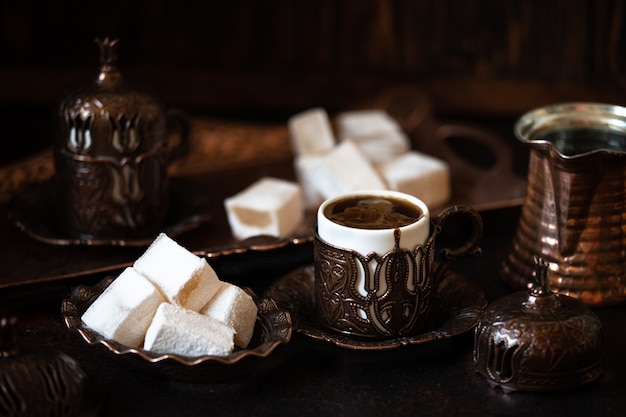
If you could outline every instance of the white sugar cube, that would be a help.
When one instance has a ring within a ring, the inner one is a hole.
[[[162,232],[141,256],[134,262],[134,268],[149,279],[166,297],[170,302],[191,310],[197,311],[207,304],[220,287],[220,282],[215,272],[205,259],[194,254],[183,247]]]
[[[176,354],[189,357],[209,355],[226,356],[234,350],[234,330],[220,322],[208,316],[168,303],[162,303],[158,308],[150,325],[146,332],[144,345],[144,349],[161,354]]]
[[[91,329],[101,334],[104,338],[114,340],[122,344],[132,347],[140,347],[143,341],[145,333],[158,307],[165,299],[150,281],[141,275],[131,267],[124,270],[103,292],[89,307],[82,316],[82,321]]]
[[[352,137],[350,138],[359,148],[364,155],[373,163],[382,163],[387,162],[409,151],[411,146],[409,138],[402,132],[398,130],[388,130],[369,134],[364,136]]]
[[[239,287],[227,282],[222,282],[221,288],[217,293],[204,308],[200,310],[200,313],[211,317],[235,330],[234,343],[239,347],[246,348],[253,335],[258,309],[252,297]]]
[[[428,155],[414,151],[411,151],[393,160],[377,166],[379,171],[391,190],[399,191],[416,196],[430,207],[438,207],[445,203],[450,198],[451,192],[449,166],[443,161]]]
[[[298,183],[271,177],[264,177],[240,192],[224,200],[224,204],[232,234],[239,239],[245,239],[252,236],[261,235],[285,236],[294,231],[302,222],[304,215],[304,205],[301,187]]]
[[[325,156],[321,158],[320,162],[317,168],[317,174],[308,180],[314,182],[309,186],[318,191],[323,195],[324,199],[330,198],[348,192],[362,190],[381,190],[387,187],[372,165],[353,142],[350,140],[344,140]]]
[[[395,131],[400,131],[401,127],[389,114],[382,110],[370,109],[372,110],[357,110],[340,113],[337,117],[337,123],[338,135],[340,139],[360,137],[382,132]]]
[[[302,155],[294,157],[294,169],[297,180],[301,186],[305,208],[308,209],[316,209],[324,200],[323,194],[315,188],[316,183],[315,178],[318,174],[320,164],[323,158],[321,155]]]
[[[321,108],[314,108],[294,115],[288,121],[288,127],[293,151],[295,155],[308,155],[324,153],[332,149],[335,144],[335,140],[331,125],[327,114],[325,110]]]

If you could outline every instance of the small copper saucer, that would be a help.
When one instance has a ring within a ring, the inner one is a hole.
[[[315,317],[314,268],[311,264],[295,270],[274,282],[263,295],[275,301],[279,307],[291,312],[295,330],[311,338],[331,343],[343,348],[359,350],[385,350],[398,348],[403,346],[421,344],[454,337],[469,331],[475,327],[482,312],[487,307],[487,301],[482,290],[478,286],[462,275],[450,272],[444,277],[437,289],[437,302],[430,321],[415,334],[403,337],[379,340],[373,340],[353,337],[326,329],[319,324]]]
[[[48,181],[31,185],[13,198],[9,204],[8,209],[9,217],[18,228],[34,239],[50,244],[57,245],[123,246],[148,246],[154,239],[154,233],[134,238],[123,237],[101,238],[77,238],[69,235],[60,228],[55,217],[54,194],[54,186],[52,181]],[[183,178],[172,178],[170,188],[170,205],[162,231],[173,237],[197,227],[211,218],[213,209],[207,190]]]
[[[237,349],[228,356],[211,356],[189,357],[173,354],[158,354],[139,348],[133,348],[105,338],[85,325],[81,319],[82,315],[95,299],[108,287],[115,277],[111,275],[92,286],[78,285],[63,302],[61,308],[62,315],[68,329],[77,331],[89,345],[105,346],[105,353],[110,353],[126,367],[140,372],[176,380],[199,382],[218,382],[230,380],[244,374],[257,373],[270,367],[272,363],[268,358],[279,346],[289,342],[292,334],[292,320],[289,312],[279,309],[272,299],[265,298],[259,299],[248,289],[249,294],[255,299],[259,310],[253,336],[247,349]]]

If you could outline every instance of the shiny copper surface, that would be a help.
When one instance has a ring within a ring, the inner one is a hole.
[[[568,296],[553,293],[547,288],[548,275],[546,262],[535,257],[537,263],[534,282],[529,290],[507,295],[495,301],[485,309],[476,327],[473,360],[476,371],[486,377],[492,386],[500,386],[506,392],[517,390],[534,391],[555,391],[568,389],[594,381],[602,374],[603,346],[602,326],[598,317],[581,301]]]
[[[530,154],[527,193],[511,251],[503,262],[502,273],[504,280],[515,288],[524,288],[533,269],[532,257],[540,256],[550,263],[550,289],[558,293],[573,296],[589,305],[598,306],[621,304],[626,300],[626,144],[625,133],[626,109],[616,106],[582,103],[573,103],[536,110],[522,117],[515,126],[518,138],[530,146]],[[597,133],[613,135],[608,140],[596,140],[593,135],[573,136],[572,129],[593,129]],[[550,132],[561,136],[561,143],[553,144],[542,139]]]

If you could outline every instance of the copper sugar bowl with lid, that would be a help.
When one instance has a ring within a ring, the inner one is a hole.
[[[54,155],[58,220],[67,233],[81,238],[104,237],[117,237],[128,238],[145,236],[158,230],[164,222],[169,202],[167,167],[168,138],[165,113],[160,103],[149,93],[129,85],[117,68],[117,52],[118,40],[107,39],[97,40],[100,50],[100,69],[95,78],[85,85],[68,92],[63,98],[58,108],[58,131],[54,144]]]
[[[533,110],[525,114],[516,122],[514,130],[519,140],[530,148],[527,191],[520,218],[510,252],[502,263],[502,278],[515,289],[526,288],[527,278],[533,271],[532,256],[540,256],[550,263],[550,279],[548,284],[551,290],[577,298],[593,307],[623,304],[626,300],[626,107],[608,104],[575,102],[551,105]]]
[[[581,301],[569,296],[554,293],[548,289],[548,263],[536,256],[534,260],[536,270],[529,290],[512,293],[493,302],[484,310],[475,329],[473,363],[476,371],[485,377],[492,386],[499,386],[506,392],[517,391],[558,391],[573,388],[594,381],[602,375],[603,339],[601,322],[593,311]]]

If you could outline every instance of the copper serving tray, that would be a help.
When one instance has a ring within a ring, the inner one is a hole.
[[[231,235],[222,203],[224,198],[236,193],[262,176],[272,176],[293,180],[295,176],[286,123],[267,123],[191,118],[190,154],[171,163],[170,170],[173,179],[181,179],[196,190],[194,195],[180,201],[180,210],[188,216],[180,223],[179,243],[213,262],[219,263],[228,255],[234,254],[240,257],[237,265],[251,265],[249,259],[263,253],[265,265],[285,270],[285,260],[291,268],[308,262],[313,255],[308,245],[312,240],[314,213],[308,213],[300,229],[286,238],[261,237],[238,241]],[[13,214],[9,221],[10,202],[23,196],[25,186],[50,181],[53,174],[51,153],[46,151],[29,159],[0,168],[0,214],[5,220],[0,221],[0,296],[29,295],[50,290],[65,291],[85,277],[116,270],[133,262],[151,241],[149,237],[138,243],[120,239],[115,242],[78,242],[59,239],[56,243],[37,236],[23,224],[15,224],[14,220],[29,213]],[[428,99],[417,88],[399,87],[388,90],[354,108],[382,108],[395,118],[409,135],[414,148],[448,161],[451,169],[452,198],[446,205],[462,204],[471,206],[480,211],[522,205],[527,181],[514,173],[511,152],[503,139],[482,130],[466,126],[439,124],[433,117]],[[466,140],[466,144],[477,149],[489,149],[495,163],[488,167],[481,167],[450,146],[449,138]],[[203,208],[196,218],[193,212],[195,206]],[[268,253],[275,254],[276,264],[269,261]],[[431,211],[436,214],[444,207],[432,207]],[[290,253],[287,261],[279,252]],[[206,208],[207,198],[211,201],[211,209]]]

